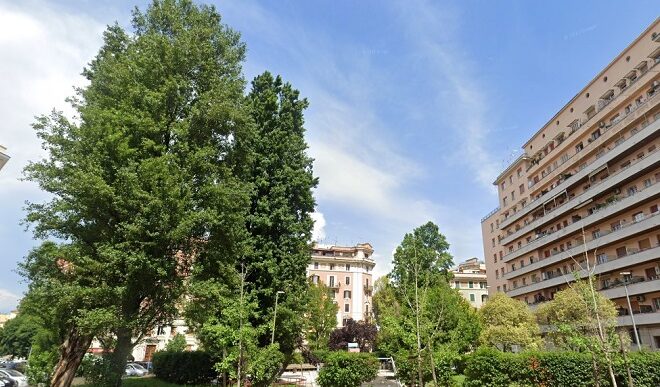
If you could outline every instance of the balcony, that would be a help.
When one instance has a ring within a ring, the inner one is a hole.
[[[660,291],[660,278],[656,277],[650,277],[652,278],[642,277],[636,277],[630,282],[627,285],[629,295],[632,296]],[[601,294],[609,299],[624,298],[625,296],[624,282],[615,283],[611,284],[606,288],[601,289]]]
[[[373,291],[373,286],[371,285],[364,285],[363,288],[365,293],[367,294],[371,294]]]
[[[336,283],[332,283],[328,284],[328,288],[333,289],[339,289],[341,285],[342,284],[338,282]]]
[[[660,258],[660,244],[657,244],[649,249],[641,250],[632,250],[625,255],[618,257],[613,257],[602,263],[596,263],[593,274],[600,274],[621,269]],[[571,273],[561,274],[553,274],[553,276],[546,279],[542,279],[523,286],[520,286],[507,292],[507,295],[512,297],[539,291],[548,288],[561,285],[573,281],[574,277]],[[578,274],[581,279],[587,276],[587,270],[580,270]],[[566,255],[562,254],[563,258],[557,262],[574,255]],[[571,250],[578,250],[579,246]],[[659,225],[656,219],[655,226]],[[556,262],[547,262],[550,264]],[[592,244],[591,248],[595,247]]]
[[[591,214],[586,215],[559,230],[549,233],[545,233],[516,250],[503,256],[504,262],[509,262],[514,259],[547,245],[569,235],[574,232],[578,231],[585,227],[607,218],[654,197],[660,194],[660,184],[656,181],[651,185],[642,189],[636,193],[614,201],[606,203]],[[568,206],[567,203],[560,213],[566,213],[566,210],[575,209],[575,205]],[[607,184],[606,189],[599,189],[600,192],[611,188],[611,184]],[[647,158],[656,164],[660,161],[652,158]],[[579,206],[586,202],[582,200],[577,202]],[[629,171],[630,167],[623,171],[627,171],[636,173],[636,171]],[[625,180],[630,176],[620,176]],[[572,203],[575,203],[575,197]],[[621,179],[614,179],[620,181]]]
[[[610,109],[604,109],[614,101],[621,102],[618,97],[622,96],[627,97],[631,95],[630,89],[632,85],[638,83],[639,79],[646,78],[649,82],[652,80],[644,76],[649,73],[647,70],[630,82],[625,93],[623,91],[614,96],[613,89],[611,95],[604,95],[599,99],[597,112],[593,113],[580,123],[572,127],[568,135],[569,137],[574,133],[583,128],[587,128],[592,131],[597,129],[596,122],[600,122],[606,115],[611,113],[617,108],[613,104]],[[533,163],[527,168],[527,172],[531,171],[531,175],[538,171],[532,171],[534,169],[540,165],[540,161],[553,151],[552,150],[546,154],[542,156]],[[544,180],[552,174],[550,173],[528,188],[531,188]],[[559,149],[559,145],[566,140],[563,137],[562,139],[554,150]],[[563,161],[559,166],[570,160],[572,156],[567,160]],[[656,62],[650,67],[652,68],[656,66],[658,62]],[[644,87],[640,87],[637,91],[642,90]],[[639,108],[644,104],[635,107],[635,109]],[[626,111],[625,114],[632,112],[633,111]],[[619,120],[621,120],[625,117],[620,117]],[[648,98],[653,97],[656,95],[652,95]],[[593,125],[588,125],[590,123]]]
[[[589,251],[597,247],[601,247],[615,242],[621,239],[630,237],[658,226],[660,223],[660,212],[656,212],[637,222],[629,223],[614,231],[605,231],[600,234],[598,238],[594,238],[585,244],[581,243],[576,246],[525,266],[519,269],[507,272],[503,277],[505,279],[512,279],[562,261],[571,257],[577,256],[584,253],[585,249]]]
[[[638,311],[634,311],[634,316],[635,322],[637,326],[660,324],[660,311],[659,310],[643,313],[638,313]],[[626,315],[617,317],[617,324],[620,326],[632,326],[632,321],[630,315]]]
[[[559,184],[537,199],[532,200],[525,206],[500,222],[499,229],[504,229],[517,221],[542,205],[545,205],[557,196],[571,187],[579,183],[580,181],[607,164],[609,162],[620,156],[630,149],[645,141],[648,138],[655,136],[660,128],[660,122],[654,117],[648,117],[651,121],[647,126],[635,134],[623,141],[617,144],[610,150],[606,152],[576,173],[565,179]],[[593,141],[588,145],[602,144],[607,136],[601,135],[598,141]],[[651,106],[650,102],[655,100],[660,93],[656,93],[653,97],[646,101],[647,106]],[[619,121],[608,130],[612,133],[611,129],[615,127],[622,122],[627,122],[630,120],[627,119]],[[635,112],[642,114],[640,106]],[[583,149],[579,154],[585,154]],[[550,198],[546,200],[540,200],[544,198]]]

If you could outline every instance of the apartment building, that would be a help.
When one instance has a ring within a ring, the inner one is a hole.
[[[1,170],[10,158],[8,154],[7,155],[7,150],[4,146],[0,145],[0,170]]]
[[[453,277],[449,284],[458,290],[461,295],[466,298],[471,305],[476,308],[480,308],[486,301],[488,297],[488,293],[486,269],[486,265],[477,258],[471,258],[460,264],[456,268],[451,270]]]
[[[314,283],[322,282],[333,290],[334,299],[339,306],[337,317],[337,327],[344,326],[346,320],[350,318],[357,321],[370,319],[372,314],[372,301],[373,285],[372,274],[375,264],[373,257],[373,248],[368,242],[354,246],[329,246],[317,244],[313,246],[311,262],[307,271],[309,276]]]
[[[6,323],[10,320],[16,317],[18,312],[15,310],[9,313],[5,314],[0,314],[0,328],[3,328]]]
[[[599,290],[616,303],[619,311],[618,324],[631,330],[633,313],[643,348],[660,349],[660,182],[660,18],[650,26],[593,79],[523,145],[523,154],[506,168],[494,182],[498,189],[499,206],[481,221],[489,292],[502,291],[533,306],[552,299],[557,291],[564,289],[576,273],[584,277],[589,266],[597,278]],[[630,295],[631,309],[627,304],[624,283]]]

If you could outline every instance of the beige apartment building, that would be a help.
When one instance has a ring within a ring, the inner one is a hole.
[[[328,246],[317,244],[313,246],[311,262],[307,271],[309,276],[314,283],[321,282],[333,290],[335,300],[339,307],[337,315],[337,327],[344,326],[346,320],[350,318],[357,321],[370,319],[372,315],[372,301],[373,285],[372,274],[375,264],[373,257],[373,248],[368,242],[354,246]]]
[[[5,146],[0,145],[0,168],[1,170],[10,158],[8,154],[7,155],[7,150]]]
[[[660,349],[660,189],[660,18],[653,23],[523,145],[523,154],[503,171],[494,183],[498,188],[499,206],[481,221],[489,292],[502,291],[533,306],[551,299],[572,280],[574,271],[584,278],[590,266],[597,279],[599,290],[617,304],[619,312],[618,324],[632,331],[631,312],[638,328],[642,347]],[[627,304],[624,283],[630,295],[631,309]]]
[[[486,301],[488,297],[488,293],[486,269],[486,265],[478,260],[478,258],[472,258],[458,265],[455,269],[451,270],[453,277],[449,284],[458,290],[465,299],[475,308],[480,308]]]

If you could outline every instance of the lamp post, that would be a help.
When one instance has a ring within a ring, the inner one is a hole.
[[[632,324],[635,337],[636,343],[638,350],[641,349],[641,344],[639,338],[638,332],[636,326],[634,316],[627,287],[627,283],[628,281],[626,277],[627,276],[631,275],[631,272],[622,272],[619,274],[624,276],[624,286],[627,302],[629,308]]]
[[[271,344],[273,344],[274,343],[275,333],[276,317],[277,313],[278,300],[279,294],[283,294],[285,292],[280,290],[276,292],[275,306],[274,311],[273,323],[272,327]]]

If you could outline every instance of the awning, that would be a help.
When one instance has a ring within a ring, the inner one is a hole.
[[[591,172],[588,176],[590,178],[595,175],[604,170],[607,169],[608,166],[606,162],[604,165]]]

